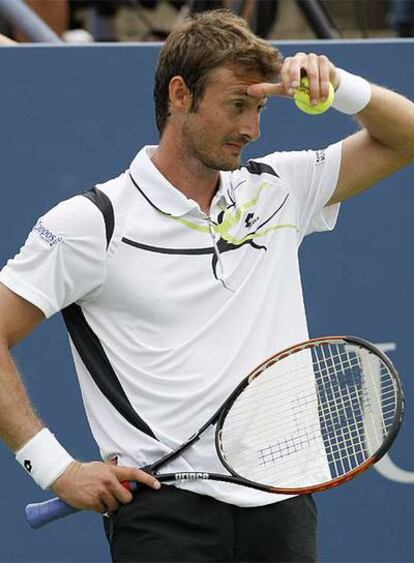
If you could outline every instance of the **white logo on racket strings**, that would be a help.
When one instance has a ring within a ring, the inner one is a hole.
[[[209,475],[210,474],[201,472],[191,473],[184,472],[182,473],[176,473],[174,477],[178,480],[190,480],[205,479],[209,479]]]
[[[374,465],[374,469],[384,477],[392,481],[408,484],[414,483],[414,472],[405,470],[397,466],[391,459],[387,452],[382,459]],[[376,345],[379,349],[385,353],[396,350],[396,343],[391,343],[381,343]]]
[[[33,232],[37,234],[41,240],[47,244],[50,247],[56,246],[58,244],[63,241],[63,237],[56,235],[46,228],[40,220],[39,220],[33,228]]]

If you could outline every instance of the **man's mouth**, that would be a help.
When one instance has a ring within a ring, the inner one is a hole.
[[[232,142],[228,142],[225,144],[231,147],[240,151],[243,148],[244,144],[242,143]]]

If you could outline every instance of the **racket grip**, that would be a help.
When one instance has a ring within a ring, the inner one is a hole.
[[[26,517],[28,524],[34,529],[40,528],[54,521],[65,517],[80,511],[80,509],[75,508],[65,502],[59,498],[55,497],[44,502],[28,504],[25,509]],[[123,481],[122,485],[132,493],[136,491],[138,487],[137,481]]]
[[[28,504],[25,509],[26,514],[26,518],[29,524],[33,529],[37,529],[46,525],[51,522],[75,513],[80,510],[71,506],[59,498],[54,498],[44,502]]]

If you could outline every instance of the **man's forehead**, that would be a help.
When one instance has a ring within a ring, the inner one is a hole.
[[[209,84],[218,86],[223,89],[225,89],[228,93],[236,95],[247,95],[246,92],[247,88],[251,85],[266,81],[265,77],[256,72],[247,70],[241,67],[231,66],[224,66],[211,70]]]

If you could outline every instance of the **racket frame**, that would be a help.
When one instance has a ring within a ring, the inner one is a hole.
[[[349,481],[369,468],[383,457],[394,441],[402,422],[404,413],[404,396],[400,379],[396,370],[389,358],[380,350],[369,342],[361,338],[352,336],[328,336],[313,339],[290,347],[268,358],[245,377],[204,425],[194,434],[184,442],[154,463],[148,465],[142,469],[153,475],[161,482],[166,482],[190,480],[213,480],[241,485],[267,492],[289,495],[306,494],[325,491]],[[220,443],[221,439],[221,430],[228,412],[237,398],[249,384],[253,382],[265,369],[298,351],[314,348],[319,344],[338,343],[341,341],[352,345],[361,346],[374,354],[387,366],[394,380],[397,404],[391,428],[385,440],[377,450],[361,465],[345,474],[329,481],[308,487],[296,488],[284,488],[261,484],[247,479],[237,474],[227,462],[223,455]],[[159,469],[179,456],[198,440],[206,429],[216,423],[215,440],[215,445],[218,457],[230,475],[202,472],[182,472],[158,474]],[[48,523],[78,511],[60,499],[56,498],[43,503],[28,505],[26,511],[26,516],[29,523],[35,529]],[[143,485],[134,481],[122,483],[133,493]]]
[[[218,412],[215,437],[215,445],[217,454],[221,462],[230,474],[236,478],[235,482],[272,493],[290,495],[322,492],[340,485],[351,480],[371,467],[381,459],[390,448],[395,440],[404,417],[405,403],[404,393],[399,375],[391,360],[377,347],[362,338],[353,336],[326,336],[311,339],[288,348],[265,360],[246,377],[242,381],[227,399]],[[339,344],[340,342],[364,348],[376,356],[385,364],[393,378],[396,397],[396,409],[391,427],[386,438],[379,448],[366,460],[358,466],[345,474],[319,484],[306,487],[280,487],[268,486],[248,480],[236,472],[227,461],[223,453],[221,445],[221,431],[228,413],[237,398],[249,384],[253,382],[261,373],[273,365],[293,354],[301,351],[314,348],[321,344]]]

